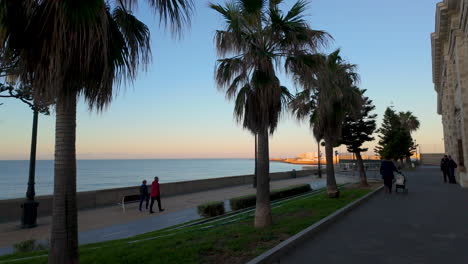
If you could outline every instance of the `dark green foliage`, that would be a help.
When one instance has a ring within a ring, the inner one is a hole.
[[[14,85],[0,83],[0,98],[14,98],[19,100],[28,105],[33,111],[37,111],[42,114],[49,115],[49,110],[48,103],[42,103],[33,100],[33,93],[31,85],[23,85],[23,84],[12,86]]]
[[[402,115],[407,114],[402,112],[398,114],[392,108],[388,107],[385,112],[383,121],[381,127],[378,131],[380,133],[379,137],[380,139],[377,146],[375,150],[382,158],[398,160],[411,156],[411,152],[415,149],[415,145],[411,135],[410,130],[407,124],[403,123]]]
[[[47,246],[45,245],[40,244],[34,239],[29,239],[31,240],[27,240],[14,244],[13,247],[15,253],[25,253],[30,252],[43,250],[47,249]]]
[[[198,213],[200,216],[207,217],[212,217],[220,215],[222,215],[225,213],[224,202],[222,201],[212,201],[214,202],[210,202],[199,205],[197,209],[198,209]]]
[[[271,201],[280,199],[308,192],[312,190],[309,184],[301,184],[271,191],[270,196]],[[238,197],[230,199],[230,204],[233,211],[255,206],[256,200],[256,195],[247,195],[245,196]]]
[[[272,200],[276,200],[288,197],[295,195],[304,193],[308,192],[312,190],[309,184],[299,184],[301,185],[297,185],[284,188],[275,190],[271,193],[270,198]]]
[[[310,67],[306,67],[306,60],[315,54],[319,47],[326,45],[330,37],[326,32],[312,29],[304,17],[307,5],[305,1],[298,0],[288,11],[284,12],[280,7],[280,1],[250,0],[236,0],[232,1],[226,1],[224,5],[210,3],[210,7],[224,17],[224,29],[216,31],[215,42],[218,58],[215,70],[215,77],[218,88],[226,93],[226,98],[235,102],[234,114],[238,122],[254,134],[267,129],[271,135],[275,131],[281,116],[292,96],[289,93],[286,87],[282,86],[277,74],[284,65],[287,75],[295,78],[304,74],[311,75]]]
[[[253,195],[247,195],[234,198],[230,199],[230,204],[231,208],[233,211],[242,209],[250,207],[255,206],[256,200],[256,195],[252,194]]]
[[[376,129],[376,119],[377,115],[370,113],[376,108],[372,101],[368,97],[364,96],[366,89],[359,89],[363,99],[363,104],[359,114],[356,118],[350,115],[346,115],[344,123],[343,122],[341,144],[346,145],[348,151],[353,153],[360,152],[364,152],[368,150],[367,148],[362,148],[362,143],[374,140],[372,135]]]

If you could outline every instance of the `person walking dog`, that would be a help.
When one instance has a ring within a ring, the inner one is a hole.
[[[155,199],[158,203],[159,212],[161,212],[165,210],[161,208],[160,191],[159,179],[158,177],[154,177],[154,181],[152,182],[151,191],[151,197],[150,212],[151,214],[154,213],[153,209],[154,201]]]

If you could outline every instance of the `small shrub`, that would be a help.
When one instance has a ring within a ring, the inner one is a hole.
[[[209,202],[198,206],[198,213],[200,216],[207,217],[212,217],[220,215],[222,215],[225,213],[224,202],[222,201],[216,201],[212,202]]]
[[[301,184],[271,191],[270,194],[270,201],[281,199],[295,195],[308,192],[312,190],[309,184]],[[247,195],[245,196],[237,197],[230,199],[230,204],[233,211],[255,206],[256,200],[256,195]]]
[[[272,200],[276,200],[288,197],[299,194],[304,193],[311,191],[311,188],[309,184],[300,184],[302,185],[297,185],[284,188],[280,189],[274,190],[270,193],[270,199]]]
[[[29,239],[31,240],[27,240],[14,244],[13,246],[15,254],[16,253],[23,253],[35,251],[40,250],[46,250],[48,246],[40,244],[34,239]]]
[[[248,195],[244,196],[237,197],[230,199],[230,204],[231,208],[233,211],[242,209],[250,207],[255,206],[256,202],[256,195]]]

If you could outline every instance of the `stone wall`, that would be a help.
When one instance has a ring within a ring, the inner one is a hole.
[[[161,196],[166,197],[177,195],[204,191],[241,185],[252,184],[253,180],[253,175],[238,176],[215,178],[180,182],[166,183],[161,183]],[[81,192],[77,193],[78,210],[88,209],[106,206],[115,205],[121,201],[123,196],[139,194],[139,186],[134,186],[130,187],[118,188]],[[20,204],[24,201],[24,197],[18,199],[0,200],[0,222],[19,220],[21,215]],[[51,214],[52,211],[53,195],[46,195],[44,196],[37,196],[36,199],[40,204],[38,210],[38,216],[46,216]],[[270,180],[279,180],[293,178],[293,173],[289,171],[287,172],[270,173]],[[309,176],[316,173],[316,170],[302,170],[296,172],[296,177],[302,177]]]
[[[426,154],[421,154],[421,164],[424,165],[432,165],[439,166],[442,158],[445,154],[443,153],[428,153]]]
[[[456,177],[458,182],[464,187],[468,187],[468,176],[466,171],[466,167],[468,163],[468,65],[468,0],[445,0],[437,4],[435,32],[431,34],[432,48],[433,70],[433,80],[437,96],[437,110],[442,116],[445,152],[449,155],[460,165]]]

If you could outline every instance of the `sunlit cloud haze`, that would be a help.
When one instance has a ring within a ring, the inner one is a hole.
[[[197,11],[191,28],[181,40],[177,40],[158,26],[157,19],[142,5],[137,14],[151,28],[153,60],[147,72],[141,72],[133,86],[122,87],[111,105],[102,113],[89,112],[85,104],[80,103],[78,109],[77,134],[77,155],[79,159],[132,159],[157,158],[253,158],[254,139],[252,135],[235,122],[232,114],[233,104],[226,101],[223,94],[217,90],[213,78],[216,55],[213,42],[214,30],[222,28],[222,19],[209,9],[207,2],[196,0]],[[401,0],[387,1],[361,0],[348,1],[338,0],[311,0],[308,18],[314,28],[328,31],[335,39],[328,51],[340,47],[345,59],[358,65],[361,76],[361,87],[368,90],[367,94],[376,104],[379,124],[386,107],[392,105],[399,111],[411,111],[421,120],[421,128],[414,135],[423,152],[443,152],[441,118],[436,113],[436,95],[432,83],[430,34],[434,29],[434,19],[436,0],[414,1]],[[32,114],[28,107],[14,100],[0,100],[0,132],[0,159],[29,159]],[[290,157],[302,152],[316,151],[316,144],[307,123],[300,123],[286,114],[270,142],[271,157]],[[39,117],[38,159],[53,159],[55,119],[53,115]],[[293,91],[297,89],[291,81],[282,79],[283,84]],[[369,143],[372,150],[375,143]],[[289,5],[294,1],[285,1]]]

